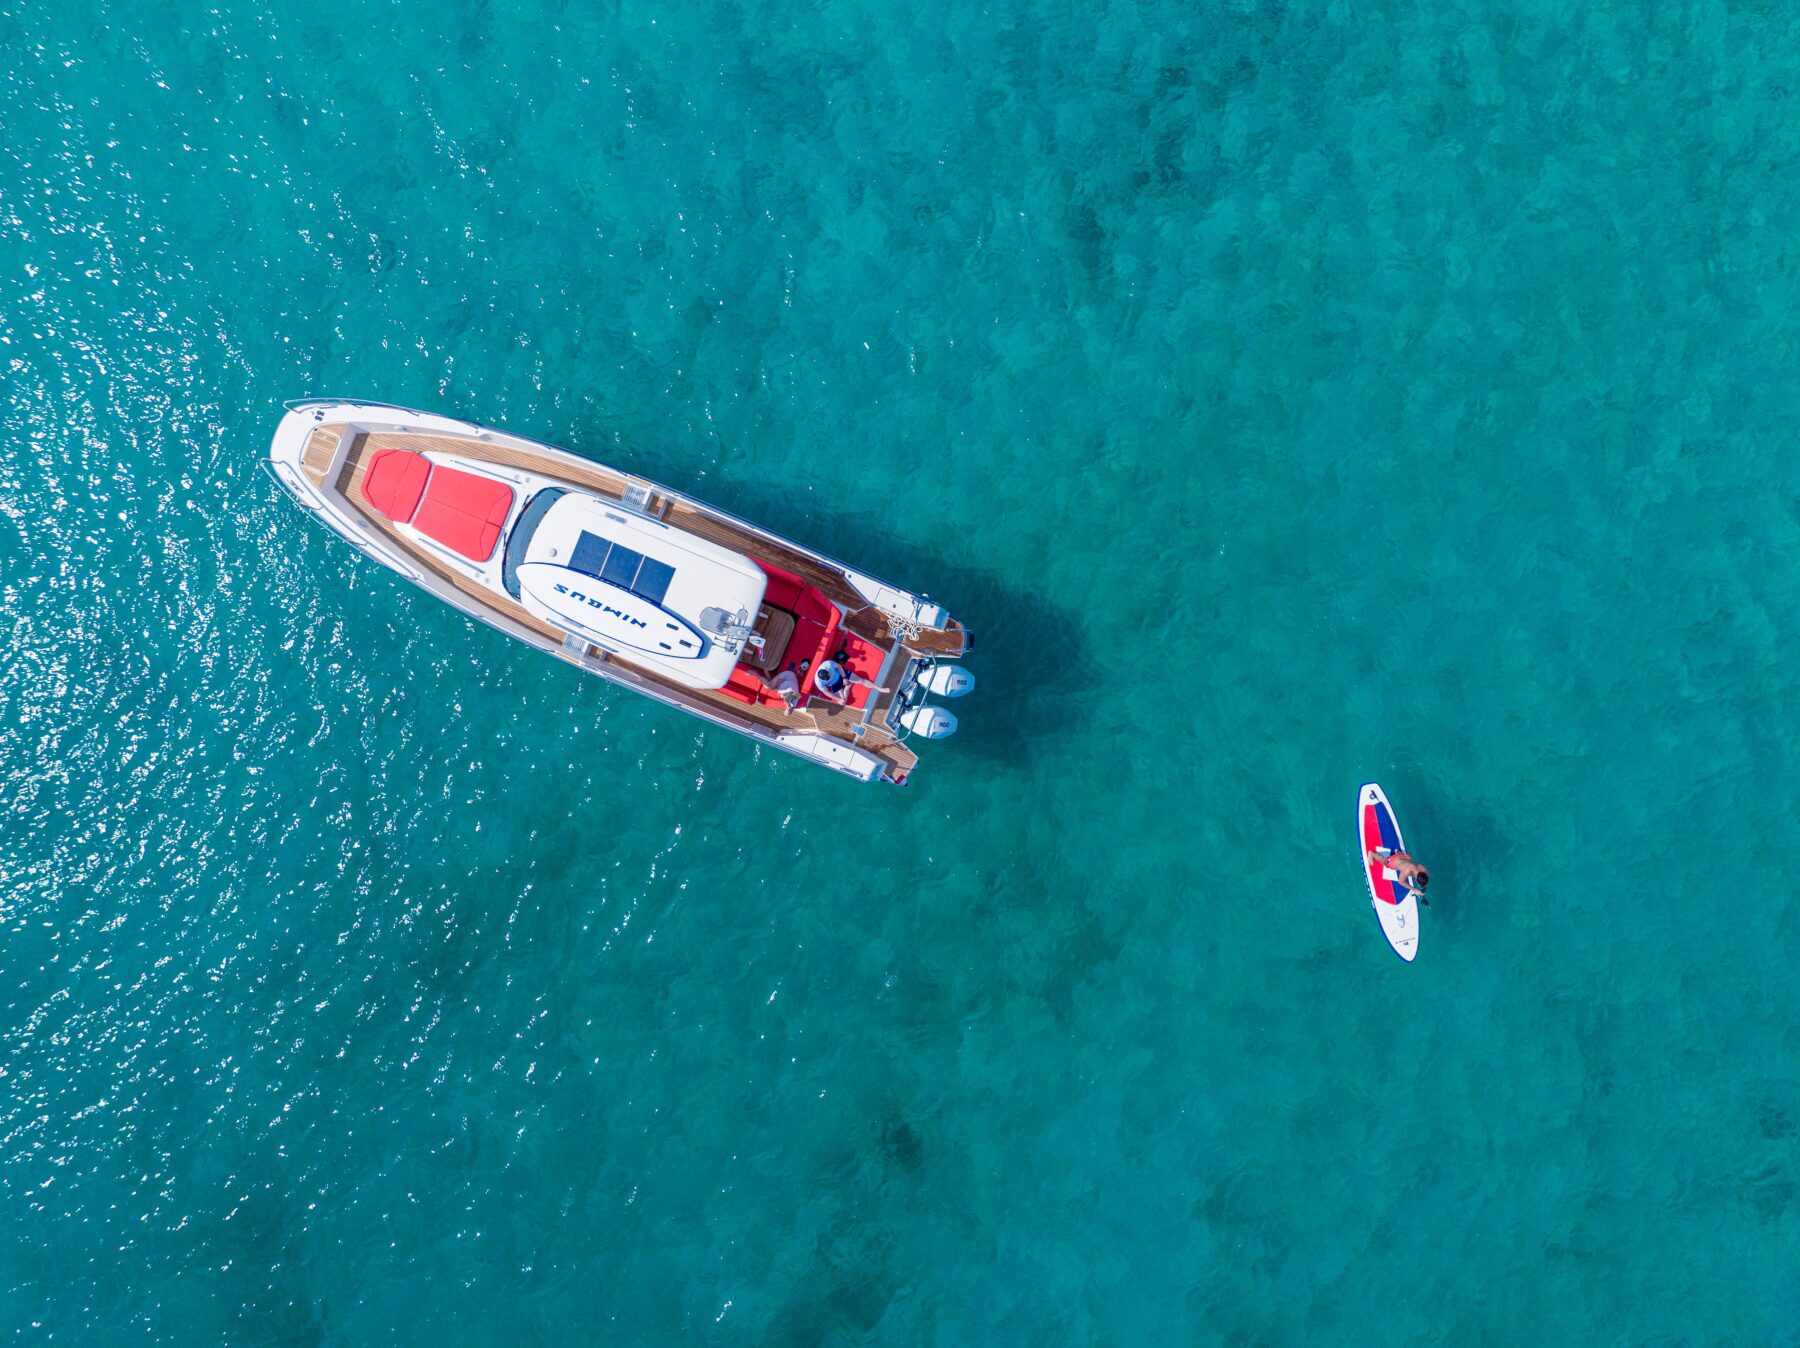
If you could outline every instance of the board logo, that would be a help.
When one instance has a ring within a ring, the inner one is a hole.
[[[629,615],[617,608],[600,600],[574,590],[559,582],[554,585],[556,592],[586,604],[638,628],[645,628],[649,625],[644,621]]]

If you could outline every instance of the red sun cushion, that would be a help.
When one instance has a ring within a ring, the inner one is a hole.
[[[760,558],[752,557],[752,561],[769,577],[763,601],[773,606],[793,611],[803,588],[804,584],[799,576]]]
[[[838,642],[846,651],[845,666],[851,675],[874,682],[877,678],[886,653],[878,646],[852,633],[839,630]],[[863,708],[874,694],[874,690],[862,684],[852,684],[849,697],[849,706]]]
[[[726,684],[719,691],[743,703],[781,709],[785,704],[780,696],[765,688],[754,673],[741,664],[733,667]]]
[[[818,666],[834,653],[841,617],[839,612],[818,590],[809,586],[799,601],[796,634],[790,645],[786,664],[791,664],[798,674],[798,663],[803,657],[811,660],[811,666],[801,677],[803,696],[812,694]]]
[[[796,632],[795,644],[813,643],[804,650],[784,660],[781,668],[798,674],[797,665],[802,658],[811,659],[813,669],[840,646],[846,651],[845,665],[849,673],[874,683],[885,658],[882,648],[842,629],[840,625],[809,622],[804,633]],[[721,692],[741,702],[777,709],[785,705],[781,697],[764,686],[755,673],[741,664],[734,667]],[[852,684],[848,699],[848,706],[858,709],[864,708],[874,695],[875,689],[862,684]],[[812,668],[801,679],[808,695],[813,692]]]
[[[872,678],[883,656],[879,649],[871,646],[865,655],[859,648],[867,645],[851,634],[841,632],[842,614],[823,592],[797,575],[763,559],[751,557],[769,578],[763,601],[795,615],[796,627],[777,672],[793,672],[799,680],[802,703],[813,694],[813,671],[842,644],[846,645],[850,671]],[[766,689],[755,675],[739,664],[721,691],[739,701],[774,708],[784,705],[780,697]],[[867,688],[853,688],[850,705],[862,707],[872,694]],[[798,667],[805,660],[810,666],[803,674]]]
[[[363,494],[370,504],[388,518],[398,523],[406,523],[412,519],[431,472],[431,465],[422,455],[406,450],[386,448],[378,451],[371,459],[363,481]]]
[[[493,553],[514,498],[512,489],[490,478],[439,465],[432,470],[423,501],[412,523],[420,532],[465,557],[478,562],[486,562]]]

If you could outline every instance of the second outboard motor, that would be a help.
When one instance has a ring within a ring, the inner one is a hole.
[[[922,686],[930,692],[948,698],[961,697],[975,688],[975,675],[958,665],[940,664],[930,669],[920,680]]]
[[[927,739],[943,739],[954,733],[957,727],[957,719],[953,713],[936,706],[921,705],[908,709],[899,718],[901,725],[912,733]]]

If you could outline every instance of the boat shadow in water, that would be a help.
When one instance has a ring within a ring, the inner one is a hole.
[[[933,700],[956,713],[960,726],[950,742],[956,749],[1022,769],[1046,746],[1075,732],[1089,717],[1099,681],[1083,631],[1072,612],[1042,595],[1015,585],[995,571],[954,562],[900,537],[892,522],[853,508],[816,512],[808,500],[759,491],[754,485],[734,483],[727,490],[695,491],[695,497],[839,559],[847,565],[942,603],[972,633],[971,651],[962,662],[978,680],[973,692],[962,698]]]

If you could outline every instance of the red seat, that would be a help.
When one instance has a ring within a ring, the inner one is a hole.
[[[439,465],[432,470],[423,499],[412,522],[419,531],[462,556],[483,563],[492,556],[515,495],[510,488],[493,479]]]
[[[816,587],[808,586],[801,596],[797,609],[799,619],[794,641],[790,643],[788,664],[798,673],[798,664],[802,658],[810,660],[810,667],[800,675],[802,696],[810,696],[814,688],[814,680],[818,667],[834,653],[841,620],[841,613]]]
[[[746,704],[777,708],[785,707],[785,702],[779,695],[764,687],[756,674],[740,663],[733,667],[727,681],[720,689],[723,694]]]
[[[364,477],[362,491],[369,504],[395,523],[407,523],[412,519],[431,473],[431,464],[422,455],[408,450],[383,448],[372,457]]]
[[[797,623],[775,674],[791,671],[798,679],[802,704],[812,695],[814,670],[838,648],[842,614],[820,589],[803,581],[801,577],[761,558],[751,557],[768,578],[763,602],[792,613]],[[721,691],[737,700],[774,709],[784,706],[783,699],[763,686],[754,673],[739,664]],[[851,705],[861,706],[870,692],[858,688],[851,694]],[[853,656],[851,663],[854,672],[864,672]],[[875,666],[879,665],[880,652],[876,651]],[[808,667],[804,672],[799,668],[804,661]],[[851,642],[857,640],[853,635],[845,634]]]
[[[846,651],[845,666],[849,674],[875,683],[886,655],[882,648],[856,635],[839,629],[838,642]],[[872,688],[860,683],[853,683],[849,695],[849,706],[863,708],[875,694]]]
[[[763,600],[775,607],[793,611],[804,586],[804,582],[795,574],[760,558],[752,557],[752,561],[769,577]]]

